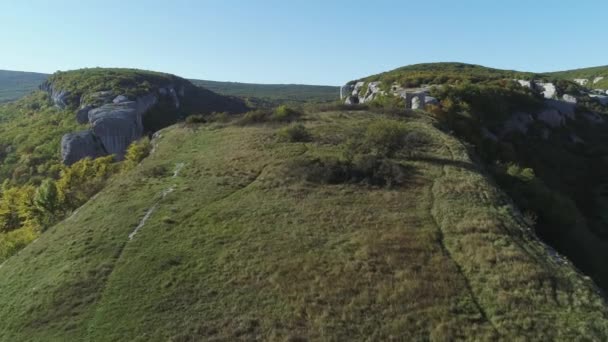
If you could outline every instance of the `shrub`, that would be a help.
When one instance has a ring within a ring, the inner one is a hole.
[[[152,146],[149,138],[146,137],[132,143],[127,149],[123,166],[124,170],[128,170],[131,169],[137,165],[145,158],[149,155],[152,149]]]
[[[326,184],[361,183],[372,185],[392,187],[405,184],[407,180],[408,173],[406,168],[402,165],[387,159],[374,155],[369,154],[367,155],[359,155],[352,161],[340,159],[336,157],[311,158],[299,158],[292,161],[288,166],[289,172],[291,176],[315,183]]]
[[[403,147],[405,138],[407,134],[407,129],[403,123],[393,120],[379,120],[369,125],[365,133],[363,141],[364,145],[373,152],[385,156],[390,157],[400,149]]]
[[[273,121],[290,121],[295,119],[300,116],[300,113],[294,109],[286,105],[282,105],[278,107],[274,110],[274,111],[271,118]]]
[[[307,129],[301,124],[296,124],[280,129],[277,133],[278,138],[282,141],[293,142],[303,142],[310,141],[311,137]]]
[[[206,123],[207,121],[203,115],[202,114],[199,114],[195,115],[191,115],[187,117],[185,121],[187,125],[194,125]]]

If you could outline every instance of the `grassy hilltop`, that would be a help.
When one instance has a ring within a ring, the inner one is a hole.
[[[4,182],[0,194],[0,341],[193,341],[274,340],[278,341],[409,340],[604,340],[608,338],[608,305],[600,289],[608,289],[608,275],[602,262],[608,258],[607,180],[602,173],[608,166],[608,122],[589,123],[584,116],[591,111],[603,119],[608,111],[583,95],[574,115],[544,138],[547,127],[537,120],[526,132],[499,133],[505,122],[516,112],[534,113],[546,106],[543,97],[513,81],[514,77],[556,82],[559,93],[581,90],[579,85],[556,76],[505,71],[457,63],[414,65],[364,79],[406,86],[441,84],[430,91],[441,102],[422,111],[404,111],[402,100],[387,95],[365,105],[349,107],[334,103],[270,106],[286,102],[278,98],[259,101],[260,107],[243,114],[227,114],[218,106],[243,102],[204,90],[177,76],[129,69],[88,69],[57,74],[51,78],[52,85],[69,90],[76,100],[106,88],[136,96],[168,82],[182,84],[195,92],[183,112],[161,108],[156,115],[176,115],[177,123],[131,145],[121,163],[106,157],[61,167],[57,156],[60,135],[87,127],[76,123],[74,105],[62,111],[54,106],[45,92],[36,92],[16,102],[0,106],[0,174]]]
[[[422,115],[399,119],[369,112],[329,112],[309,114],[302,119],[303,127],[284,124],[240,125],[231,124],[185,125],[163,130],[154,153],[135,169],[113,181],[97,197],[0,268],[0,314],[4,328],[0,333],[2,340],[234,340],[270,340],[435,339],[570,339],[583,337],[598,339],[608,336],[608,311],[591,283],[557,258],[534,237],[506,196],[490,182],[459,141],[434,127],[433,119]],[[130,237],[146,215],[145,224]]]

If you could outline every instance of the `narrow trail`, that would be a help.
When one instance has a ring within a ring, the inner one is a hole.
[[[435,214],[435,209],[437,204],[436,200],[435,191],[436,187],[441,179],[445,178],[447,174],[446,169],[446,164],[441,167],[441,174],[439,177],[435,178],[429,189],[431,204],[429,208],[430,214],[439,234],[439,243],[444,254],[452,261],[463,280],[466,288],[472,299],[483,320],[487,322],[498,336],[502,336],[501,335],[498,329],[494,324],[480,302],[474,291],[468,278],[459,262],[454,257],[445,243],[445,234],[439,221]],[[444,146],[450,154],[451,160],[455,160],[455,156],[452,150],[442,137]]]
[[[105,280],[103,287],[100,292],[100,295],[97,303],[102,302],[105,296],[107,286],[110,282],[116,266],[123,257],[124,251],[128,243],[132,241],[140,230],[144,227],[146,223],[162,202],[168,195],[175,191],[176,185],[173,184],[159,194],[159,197],[146,212],[134,230],[128,235],[128,239],[121,245],[119,250],[112,262],[112,269]],[[185,165],[185,163],[176,163],[172,178],[176,178],[181,170]],[[94,315],[88,326],[89,334],[91,334],[91,330],[93,329],[95,320],[95,315]]]

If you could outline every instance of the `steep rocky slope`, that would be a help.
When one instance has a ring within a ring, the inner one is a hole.
[[[284,124],[175,126],[158,133],[154,153],[136,169],[116,179],[93,200],[0,267],[0,339],[4,341],[57,340],[314,340],[463,339],[602,340],[608,337],[608,313],[606,304],[589,279],[581,275],[570,263],[538,240],[508,198],[488,178],[460,141],[435,127],[436,121],[424,113],[395,119],[373,112],[346,112],[312,113],[301,119],[308,137],[283,141]],[[379,159],[389,127],[397,127],[403,138]],[[364,136],[365,145],[355,143]]]

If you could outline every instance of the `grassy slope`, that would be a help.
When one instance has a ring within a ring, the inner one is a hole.
[[[595,293],[590,282],[553,257],[526,230],[510,203],[481,173],[458,141],[434,128],[425,117],[407,119],[409,129],[427,137],[425,145],[399,159],[411,169],[408,186],[391,190],[354,184],[319,185],[286,176],[286,162],[296,156],[340,155],[340,142],[358,135],[375,115],[348,112],[311,115],[305,124],[315,135],[311,143],[277,143],[273,126],[235,127],[208,126],[197,129],[175,127],[164,130],[155,153],[132,172],[118,179],[69,219],[55,227],[0,268],[0,339],[4,341],[127,340],[230,340],[247,339],[278,340],[304,338],[313,340],[390,339],[479,339],[514,338],[571,340],[577,338],[605,339],[608,334],[608,313],[602,299]],[[131,242],[127,238],[154,203],[157,209]],[[179,162],[186,165],[175,178],[172,171]],[[160,194],[171,188],[175,190],[164,197]]]
[[[34,90],[50,76],[46,74],[14,71],[0,70],[0,103],[18,99],[28,94]]]
[[[590,83],[586,87],[593,88],[608,89],[608,66],[598,66],[600,67],[595,67],[576,69],[572,70],[549,73],[551,75],[562,78],[571,80],[576,78],[585,79],[583,78],[589,79]],[[592,83],[595,77],[604,77],[604,79],[599,82],[594,84]]]
[[[273,102],[328,102],[335,101],[339,96],[339,88],[331,86],[303,85],[291,84],[256,84],[232,82],[222,82],[202,80],[190,80],[195,84],[221,94],[226,95],[248,98],[258,98],[267,100]]]

